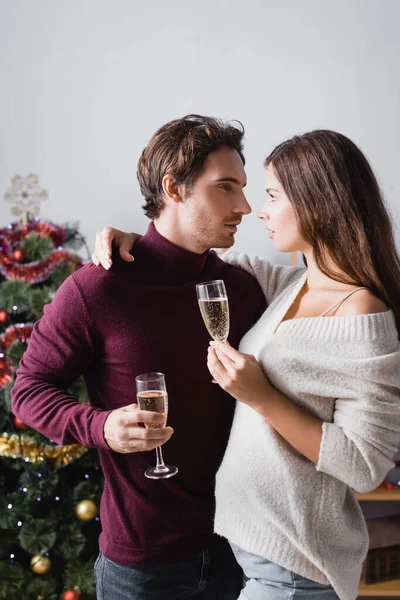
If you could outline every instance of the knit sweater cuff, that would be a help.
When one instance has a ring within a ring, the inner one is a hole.
[[[322,434],[321,443],[319,451],[318,463],[316,465],[317,470],[328,475],[332,475],[336,477],[335,469],[332,466],[332,460],[337,447],[335,443],[334,428],[331,423],[324,422],[322,425]]]
[[[99,449],[105,449],[110,450],[110,447],[107,443],[104,436],[104,428],[105,422],[107,418],[112,411],[100,410],[94,412],[92,417],[91,430],[91,434],[93,442],[93,446]]]

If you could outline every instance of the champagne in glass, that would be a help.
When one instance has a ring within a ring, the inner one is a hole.
[[[139,409],[163,414],[165,420],[165,424],[155,423],[145,423],[145,428],[151,428],[155,429],[165,427],[167,419],[168,411],[168,394],[161,391],[153,391],[143,391],[138,393],[137,396]]]
[[[211,337],[217,341],[226,342],[229,334],[230,320],[228,299],[225,285],[223,280],[216,280],[195,285],[196,291],[201,314],[206,327]],[[211,382],[216,383],[214,379]]]
[[[165,427],[168,413],[168,396],[165,381],[165,376],[161,373],[149,373],[137,376],[136,380],[137,398],[139,409],[163,414],[165,418],[164,424],[154,423],[145,423],[146,428],[160,428]],[[178,468],[174,466],[165,465],[162,454],[161,447],[155,448],[157,460],[156,466],[150,468],[145,471],[145,476],[151,479],[170,478],[178,472]]]

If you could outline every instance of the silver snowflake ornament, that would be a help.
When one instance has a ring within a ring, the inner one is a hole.
[[[40,210],[40,203],[48,198],[48,192],[39,186],[39,179],[37,175],[31,174],[24,178],[16,174],[11,180],[12,185],[5,193],[4,199],[12,205],[12,214],[19,215],[26,213],[38,214]]]

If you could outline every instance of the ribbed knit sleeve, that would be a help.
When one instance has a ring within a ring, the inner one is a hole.
[[[267,260],[254,255],[250,256],[244,253],[228,252],[220,256],[224,261],[239,267],[245,270],[256,279],[262,289],[268,304],[272,302],[275,297],[291,283],[298,278],[300,274],[305,272],[304,268],[279,265],[274,265]]]
[[[400,434],[400,351],[397,344],[390,345],[390,340],[384,343],[386,350],[379,343],[370,345],[369,357],[342,359],[340,369],[346,379],[348,392],[345,397],[338,397],[335,402],[333,422],[323,422],[323,433],[317,469],[338,479],[359,492],[369,492],[379,485],[393,465],[393,456],[396,452]]]
[[[45,307],[43,317],[36,323],[27,349],[21,361],[12,391],[12,410],[23,422],[60,444],[78,443],[90,447],[108,447],[104,439],[103,430],[104,424],[109,412],[80,403],[67,392],[67,388],[83,373],[90,367],[94,356],[92,325],[77,283],[72,275],[63,284],[57,292],[51,304]]]

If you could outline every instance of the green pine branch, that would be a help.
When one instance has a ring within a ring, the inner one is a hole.
[[[23,490],[24,497],[27,503],[35,502],[38,496],[43,500],[55,496],[57,487],[59,483],[59,475],[55,467],[48,465],[34,464],[23,470],[19,478],[19,489]]]
[[[17,527],[17,520],[20,514],[22,514],[21,505],[22,504],[18,505],[18,501],[14,499],[14,494],[9,494],[0,498],[0,529],[7,530],[11,530]],[[8,508],[11,506],[13,508]]]
[[[74,258],[72,255],[70,258],[71,265],[66,261],[62,261],[54,265],[51,271],[51,278],[52,284],[57,290],[65,280],[68,277],[76,271],[76,267],[78,263],[78,257]]]
[[[60,529],[60,543],[58,546],[58,550],[67,561],[75,559],[80,555],[86,544],[86,538],[82,530],[82,524],[76,521],[65,526]]]
[[[27,596],[23,596],[28,600],[59,600],[59,594],[57,593],[58,585],[57,580],[51,574],[47,576],[40,575],[42,576],[35,575],[32,577],[30,582],[27,587]]]
[[[40,319],[43,313],[44,306],[52,301],[53,292],[51,286],[43,286],[39,287],[35,287],[30,289],[28,300],[29,305],[28,308],[28,318],[33,321]]]
[[[24,597],[22,594],[26,585],[25,582],[26,575],[22,566],[17,563],[13,563],[10,561],[0,561],[0,600],[10,600],[10,598]]]
[[[18,315],[25,312],[28,308],[29,304],[28,299],[30,284],[16,279],[3,281],[0,285],[0,308],[4,308],[10,315]]]
[[[20,361],[27,347],[26,343],[19,340],[15,340],[9,347],[6,352],[7,358],[13,363],[15,367],[18,367]]]
[[[26,254],[27,262],[31,262],[38,261],[42,260],[51,255],[54,249],[54,244],[51,238],[36,233],[32,231],[22,240],[20,244],[20,248],[24,250]]]
[[[6,402],[5,396],[5,392],[3,388],[0,388],[0,432],[5,431],[9,423],[9,407]],[[1,486],[0,484],[0,488],[1,490]]]
[[[53,527],[53,523],[48,519],[32,519],[31,521],[25,522],[20,529],[19,540],[21,547],[29,553],[34,554],[40,552],[44,553],[52,549],[56,540],[57,534]]]
[[[3,386],[3,391],[4,405],[7,410],[8,416],[11,411],[11,390],[14,384],[15,379],[13,378]]]
[[[66,567],[65,578],[65,584],[67,589],[78,588],[79,593],[88,594],[90,595],[95,593],[95,581],[93,568],[95,557],[93,557],[85,562],[77,560],[69,561]]]
[[[66,224],[66,239],[64,244],[76,250],[84,247],[86,251],[88,260],[90,260],[91,256],[85,237],[79,232],[79,222],[75,222],[70,225]]]

